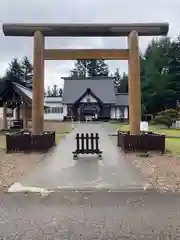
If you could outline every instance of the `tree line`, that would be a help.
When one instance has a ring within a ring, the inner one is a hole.
[[[16,59],[18,58],[14,58],[9,64],[9,66],[5,72],[4,76],[0,78],[2,79],[0,80],[4,80],[13,81],[24,86],[29,88],[32,89],[32,85],[33,69],[32,65],[28,58],[26,56],[21,60]]]
[[[140,54],[141,71],[140,72],[141,84],[142,114],[151,114],[156,115],[157,113],[166,109],[176,109],[180,101],[180,37],[173,39],[167,36],[160,38],[155,38],[149,43],[145,52]],[[74,66],[70,73],[69,77],[75,79],[100,76],[112,76],[114,79],[114,85],[117,92],[122,93],[128,93],[128,75],[125,73],[120,73],[119,69],[112,73],[104,60],[76,60]],[[14,81],[32,89],[32,82],[33,70],[32,65],[28,58],[24,57],[21,62],[16,58],[12,60],[2,79]],[[45,95],[52,96],[62,96],[63,92],[62,89],[58,89],[57,84],[52,87],[48,87],[45,92]]]
[[[47,90],[45,89],[44,93],[46,97],[62,97],[63,95],[63,89],[62,88],[58,88],[58,87],[55,83],[52,87],[48,86]]]
[[[103,60],[77,60],[75,63],[74,68],[71,70],[70,75],[69,77],[73,79],[80,79],[88,77],[110,76],[114,78],[114,85],[116,89],[117,92],[122,93],[127,93],[128,91],[128,76],[125,72],[121,75],[119,70],[118,67],[114,73],[110,72],[109,68],[105,61]]]
[[[5,72],[4,76],[0,78],[0,80],[6,80],[15,82],[24,86],[32,90],[32,84],[33,72],[33,68],[32,64],[29,59],[25,56],[23,59],[19,59],[15,58],[10,62],[8,67]],[[58,86],[56,85],[51,86],[53,87],[50,86],[46,89],[44,91],[45,96],[50,96],[55,97],[53,96],[58,96],[62,97],[62,92],[63,92],[62,88],[58,88]]]

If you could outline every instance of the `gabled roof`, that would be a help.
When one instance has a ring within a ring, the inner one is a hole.
[[[63,103],[66,104],[71,104],[75,102],[88,88],[104,103],[114,104],[116,103],[116,99],[114,89],[114,79],[111,77],[97,77],[99,78],[94,77],[96,78],[77,79],[79,80],[74,79],[64,78],[64,86]]]
[[[18,95],[22,97],[22,99],[26,101],[30,104],[32,104],[32,94],[33,96],[32,90],[29,89],[29,88],[22,86],[22,85],[15,82],[8,81],[5,80],[0,82],[0,105],[2,105],[2,102],[9,96],[14,92],[18,94]],[[54,99],[54,103],[55,102],[62,102],[62,98],[57,97],[57,98],[52,98],[47,97],[45,98],[44,99],[44,106],[46,107],[50,106],[51,107],[50,101],[53,101],[53,99]],[[47,99],[50,100],[49,103],[50,104],[46,103]]]
[[[24,98],[28,98],[26,99],[31,102],[32,100],[32,90],[28,89],[28,88],[21,85],[17,83],[13,82],[13,87],[14,91],[18,93],[20,95],[26,97]]]
[[[87,88],[85,92],[75,101],[75,103],[80,102],[86,95],[90,95],[96,99],[100,104],[103,104],[103,102],[92,92],[90,88]]]
[[[128,94],[126,93],[118,93],[120,94],[116,94],[116,106],[128,106]]]

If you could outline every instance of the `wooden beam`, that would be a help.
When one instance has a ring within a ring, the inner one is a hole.
[[[106,23],[92,24],[76,24],[78,23],[70,24],[33,24],[11,23],[4,23],[3,26],[3,31],[6,36],[24,36],[33,37],[36,31],[41,31],[44,36],[55,37],[61,36],[76,37],[118,37],[127,36],[133,31],[137,31],[140,36],[156,36],[165,35],[168,33],[169,25],[168,23],[127,23],[119,24],[121,23],[110,24]]]
[[[22,106],[21,110],[22,108],[22,114],[23,124],[23,128],[26,129],[27,129],[28,125],[27,122],[28,124],[27,117],[27,103],[25,102],[23,102],[21,108]]]
[[[7,123],[7,104],[5,101],[3,104],[3,129],[7,129],[8,125],[7,127],[8,124]]]
[[[85,59],[83,60],[94,59],[115,60],[128,60],[129,56],[129,51],[126,49],[82,49],[45,49],[44,52],[44,59],[47,60],[80,60]]]
[[[128,40],[129,50],[129,62],[128,66],[129,70],[128,77],[128,83],[129,103],[129,110],[130,134],[134,135],[138,135],[140,134],[140,130],[141,110],[141,100],[140,79],[140,65],[139,52],[138,37],[138,33],[134,30],[129,36]]]
[[[33,71],[33,87],[32,106],[32,134],[40,134],[43,132],[44,116],[44,38],[43,34],[39,31],[37,31],[34,36],[34,42]]]
[[[20,105],[18,105],[15,110],[15,118],[16,120],[20,120]]]

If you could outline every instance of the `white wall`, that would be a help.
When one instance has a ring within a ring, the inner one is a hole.
[[[63,105],[62,103],[49,103],[48,106],[53,107],[59,107],[57,108],[61,107],[63,108],[63,112],[61,113],[57,112],[59,113],[51,113],[53,112],[48,113],[44,112],[44,120],[58,120],[62,121],[64,118],[64,116],[67,116],[67,105]]]
[[[64,105],[60,102],[48,102],[48,106],[53,107],[63,107],[63,113],[45,113],[44,111],[44,120],[58,120],[62,121],[64,118],[64,116],[67,116],[67,105]],[[0,119],[2,119],[3,115],[3,109],[1,106],[0,111]],[[16,110],[15,108],[13,112],[14,117],[15,119],[15,114]],[[53,101],[53,98],[51,98],[51,101]],[[56,99],[55,99],[56,101],[58,100]],[[45,103],[46,105],[46,102]]]
[[[67,105],[64,104],[63,107],[63,116],[67,116],[68,111],[67,110]]]
[[[124,110],[124,118],[127,119],[128,119],[128,107],[125,107]]]
[[[128,119],[128,107],[125,107],[122,113],[122,108],[118,107],[111,107],[110,114],[111,119],[120,119],[121,115],[122,117],[123,115],[124,119]]]
[[[111,119],[115,119],[116,117],[115,111],[115,107],[111,107],[110,112],[110,117]]]
[[[44,120],[57,120],[62,121],[64,119],[64,115],[60,113],[44,113]]]

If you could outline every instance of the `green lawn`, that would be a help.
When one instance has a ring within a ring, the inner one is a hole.
[[[63,124],[63,122],[57,126],[56,125],[56,129],[54,126],[54,128],[56,132],[56,144],[58,144],[60,142],[61,138],[62,137],[66,135],[67,133],[71,132],[72,128],[71,123],[67,122],[64,122]]]
[[[151,131],[159,133],[163,133],[167,136],[179,136],[180,138],[180,130],[172,129],[168,129],[164,127],[161,126],[151,125],[149,126],[149,130],[153,130]],[[179,155],[180,153],[180,139],[170,138],[166,138],[166,149],[171,152]],[[121,124],[113,123],[112,125],[116,130],[120,129],[119,130],[125,131],[129,130],[129,125],[125,124]]]
[[[55,138],[56,144],[60,143],[61,138],[67,134],[63,133],[60,133],[56,132],[56,137]]]

